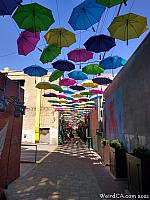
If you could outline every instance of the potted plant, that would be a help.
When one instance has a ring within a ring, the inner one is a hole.
[[[122,143],[117,139],[110,141],[110,170],[112,174],[115,178],[127,178],[126,160],[126,151]]]
[[[107,140],[104,138],[102,138],[101,143],[101,152],[102,160],[105,166],[109,166],[110,164],[110,152],[109,154],[110,151],[109,140]]]
[[[139,147],[135,149],[134,149],[132,154],[127,153],[126,155],[127,159],[127,163],[128,179],[128,187],[130,192],[137,194],[150,194],[150,156],[150,150],[143,147]]]

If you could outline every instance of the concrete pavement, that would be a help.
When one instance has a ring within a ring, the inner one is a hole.
[[[84,144],[78,144],[78,146],[72,142],[71,143],[60,146],[49,155],[43,162],[39,164],[35,167],[28,173],[25,176],[21,177],[9,185],[7,192],[8,200],[100,200],[100,193],[107,193],[111,194],[114,192],[124,192],[125,188],[122,184],[112,179],[107,170],[103,165],[102,167],[100,156],[93,151],[88,149]]]

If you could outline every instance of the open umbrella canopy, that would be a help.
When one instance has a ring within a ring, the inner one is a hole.
[[[126,1],[128,0],[96,0],[96,2],[109,8],[110,8],[119,4],[120,4],[124,3],[126,6]]]
[[[49,81],[52,82],[56,80],[61,77],[64,73],[64,72],[59,70],[55,70],[54,73],[53,71],[49,78]]]
[[[119,67],[124,66],[126,64],[126,60],[118,56],[110,56],[101,61],[100,62],[99,64],[101,68],[102,67],[104,69],[115,69]]]
[[[71,62],[66,60],[57,60],[56,62],[52,63],[52,64],[54,68],[59,70],[62,71],[70,71],[74,69],[75,69],[75,65]]]
[[[62,92],[63,90],[60,86],[56,84],[52,84],[49,82],[39,82],[36,86],[36,88],[41,89],[47,90],[48,89],[52,89],[56,91]]]
[[[92,101],[102,97],[100,94],[97,94],[92,96],[91,95],[90,100],[92,100]]]
[[[75,70],[71,72],[68,74],[69,77],[74,79],[77,80],[83,80],[88,79],[87,75],[81,71]]]
[[[86,104],[89,105],[95,105],[96,104],[95,101],[87,101]]]
[[[56,99],[51,99],[49,100],[48,101],[48,102],[53,103],[58,103],[60,101]]]
[[[93,30],[94,31],[95,31],[93,25],[99,21],[101,17],[105,10],[105,7],[102,5],[98,4],[94,1],[85,1],[83,2],[74,8],[68,22],[72,27],[75,30],[86,30],[90,27],[92,26]]]
[[[61,53],[61,49],[52,45],[48,45],[43,51],[40,57],[40,61],[44,64],[52,61]]]
[[[72,44],[76,42],[75,34],[63,28],[54,28],[56,29],[51,29],[47,32],[45,36],[44,36],[47,43],[48,44],[54,45],[54,46],[62,48],[60,47],[68,47]]]
[[[1,0],[0,3],[0,16],[9,15],[11,15],[13,12],[17,7],[17,6],[21,4],[23,0]]]
[[[66,98],[67,97],[64,93],[61,93],[56,95],[58,98]]]
[[[43,96],[46,97],[56,97],[58,96],[54,93],[50,93],[52,92],[48,93],[44,93]]]
[[[79,93],[82,95],[92,95],[92,94],[89,90],[86,90]]]
[[[49,71],[41,67],[36,65],[32,65],[32,66],[27,67],[23,69],[24,73],[29,75],[30,76],[40,77],[46,75],[48,72]]]
[[[96,83],[102,85],[108,84],[112,83],[112,80],[108,78],[102,77],[97,77],[93,79],[92,79],[94,83]]]
[[[93,58],[93,53],[89,51],[85,50],[87,49],[81,48],[83,49],[80,48],[78,49],[77,49],[70,51],[67,55],[69,60],[71,60],[75,62],[86,62],[88,60]]]
[[[28,30],[32,32],[38,32],[46,30],[50,27],[50,25],[54,23],[54,19],[52,13],[52,11],[47,8],[44,7],[37,3],[32,3],[30,4],[26,4],[19,7],[17,9],[13,15],[13,18],[19,27],[19,28]]]
[[[105,92],[103,90],[96,88],[92,89],[89,91],[93,94],[103,94]]]
[[[76,93],[72,95],[72,97],[77,98],[79,98],[83,96],[83,95],[79,93]]]
[[[104,69],[100,67],[98,66],[100,65],[95,64],[91,64],[89,65],[88,65],[82,68],[82,71],[87,74],[94,74],[92,75],[100,74],[105,71],[104,70]]]
[[[65,78],[59,81],[59,83],[60,86],[71,86],[75,84],[76,84],[76,80],[75,80],[71,78]]]
[[[38,32],[35,33],[27,31],[23,31],[23,33],[22,31],[18,39],[17,38],[18,52],[19,55],[23,55],[25,56],[27,55],[34,50],[37,44],[40,39],[40,33]]]
[[[101,34],[102,35],[98,35],[90,37],[84,44],[84,45],[86,49],[86,50],[91,51],[96,53],[108,51],[113,47],[116,46],[115,39],[109,36]]]
[[[133,38],[137,38],[148,29],[147,20],[148,19],[142,16],[138,15],[137,15],[133,13],[127,13],[129,14],[122,15],[114,18],[114,19],[108,28],[108,30],[110,33],[111,37],[112,37],[125,41],[127,41],[127,45],[128,44],[128,40]]]
[[[66,94],[74,94],[74,91],[70,89],[63,89],[63,92]]]
[[[83,82],[82,81],[81,86],[88,87],[97,87],[98,85],[99,84],[95,83],[91,80],[87,80]]]
[[[85,90],[85,87],[84,87],[80,85],[73,85],[75,86],[70,86],[71,89],[79,91],[84,90]]]

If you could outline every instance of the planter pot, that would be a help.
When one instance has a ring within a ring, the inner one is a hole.
[[[140,194],[150,194],[150,159],[142,159],[138,158],[131,154],[126,153],[127,162],[128,180],[128,188],[131,193]]]
[[[102,144],[101,143],[102,147],[102,160],[105,166],[106,164],[106,166],[110,165],[110,148],[109,144],[104,145]]]
[[[119,178],[127,178],[127,174],[126,161],[126,151],[123,149],[116,149],[112,147],[110,147],[110,170],[114,177]]]

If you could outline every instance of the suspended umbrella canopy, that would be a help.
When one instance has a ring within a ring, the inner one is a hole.
[[[68,101],[64,99],[62,100],[63,99],[59,100],[59,103],[67,103]]]
[[[48,45],[43,51],[40,57],[40,61],[44,64],[50,62],[51,62],[61,53],[61,49],[52,45]]]
[[[11,15],[16,8],[20,5],[21,5],[21,4],[23,0],[1,0],[0,3],[0,16],[9,15]]]
[[[108,30],[110,33],[111,37],[112,37],[125,41],[127,41],[127,45],[128,44],[128,40],[133,38],[137,38],[148,29],[147,20],[147,18],[139,15],[133,14],[135,13],[127,13],[129,14],[122,15],[114,18],[114,19],[108,28]]]
[[[79,93],[82,95],[92,95],[92,94],[89,90],[86,90]]]
[[[56,95],[58,98],[66,98],[66,95],[62,93],[61,95],[61,93]]]
[[[63,47],[68,47],[72,44],[76,42],[75,34],[63,28],[54,28],[56,29],[51,29],[47,32],[45,36],[44,36],[47,43],[48,44],[50,44],[60,48]]]
[[[93,101],[87,101],[86,104],[89,105],[94,105],[97,104]]]
[[[118,56],[110,56],[101,61],[100,62],[99,64],[101,68],[102,67],[104,69],[115,69],[119,67],[124,66],[126,64],[126,60]]]
[[[59,85],[62,86],[70,86],[76,84],[76,80],[75,80],[71,78],[65,78],[61,80],[60,79]]]
[[[25,31],[21,32],[21,33],[18,39],[17,38],[18,53],[19,55],[23,55],[25,56],[27,55],[34,50],[37,44],[40,39],[40,33],[38,32],[35,33],[27,31]]]
[[[87,97],[83,97],[79,99],[79,102],[84,102],[89,101],[89,98]]]
[[[76,93],[72,95],[72,97],[77,98],[79,98],[83,96],[83,95],[79,93]]]
[[[71,60],[75,62],[86,62],[88,60],[93,58],[93,53],[89,51],[85,50],[87,49],[81,48],[83,49],[80,48],[78,49],[77,49],[70,51],[67,55],[69,60]]]
[[[56,80],[61,77],[64,73],[64,72],[59,70],[55,70],[54,73],[53,71],[49,78],[49,81],[52,82]]]
[[[126,4],[127,0],[96,0],[96,2],[109,8],[110,8],[119,4],[125,3],[123,4],[128,5]]]
[[[100,19],[105,10],[105,7],[102,5],[98,4],[94,1],[85,1],[83,2],[74,8],[68,22],[74,30],[86,30],[90,27],[92,26],[93,31],[95,31],[93,25],[98,22],[99,22]]]
[[[103,94],[104,92],[104,91],[100,89],[95,88],[93,89],[92,89],[89,91],[93,94]]]
[[[58,103],[60,101],[56,99],[51,99],[49,100],[48,101],[48,102],[53,103]]]
[[[74,94],[74,91],[70,89],[63,89],[63,92],[66,94]]]
[[[69,96],[67,96],[66,99],[69,100],[74,100],[74,98]]]
[[[90,97],[90,100],[95,100],[102,97],[100,94],[96,94],[98,95],[94,95]]]
[[[80,85],[73,85],[75,86],[70,86],[71,89],[79,91],[84,90],[85,90],[85,87],[84,87]]]
[[[63,90],[59,85],[48,83],[50,82],[39,82],[36,86],[36,88],[41,89],[47,90],[48,89],[52,89],[56,91],[62,92]]]
[[[77,80],[83,80],[88,79],[87,75],[81,71],[73,70],[75,71],[70,72],[68,75],[69,77],[74,79]]]
[[[70,71],[74,69],[75,69],[75,65],[71,62],[66,60],[59,60],[53,63],[52,64],[54,68],[59,70],[62,71]]]
[[[37,3],[32,3],[30,4],[26,4],[19,7],[17,9],[13,15],[14,16],[12,16],[15,21],[19,27],[19,28],[28,30],[32,32],[38,32],[46,30],[54,23],[54,19],[52,13],[52,11],[45,7],[44,7]]]
[[[97,87],[98,85],[99,84],[95,83],[91,80],[88,80],[83,82],[82,81],[81,86],[88,87]]]
[[[82,68],[82,71],[87,74],[91,74],[95,75],[100,74],[105,71],[104,70],[104,69],[100,67],[98,66],[100,65],[95,64],[91,64],[89,65],[88,65]]]
[[[92,79],[94,83],[96,83],[102,85],[108,84],[112,83],[112,80],[108,78],[102,77],[97,77],[93,79]]]
[[[46,97],[56,97],[58,96],[54,93],[44,93],[43,96]]]
[[[84,45],[86,49],[86,50],[91,51],[96,53],[108,51],[113,47],[116,46],[115,39],[109,36],[101,34],[102,35],[98,35],[90,37],[84,44]]]
[[[47,74],[48,72],[49,71],[41,67],[36,65],[32,65],[32,66],[27,67],[23,69],[24,73],[29,75],[30,76],[41,77]]]

